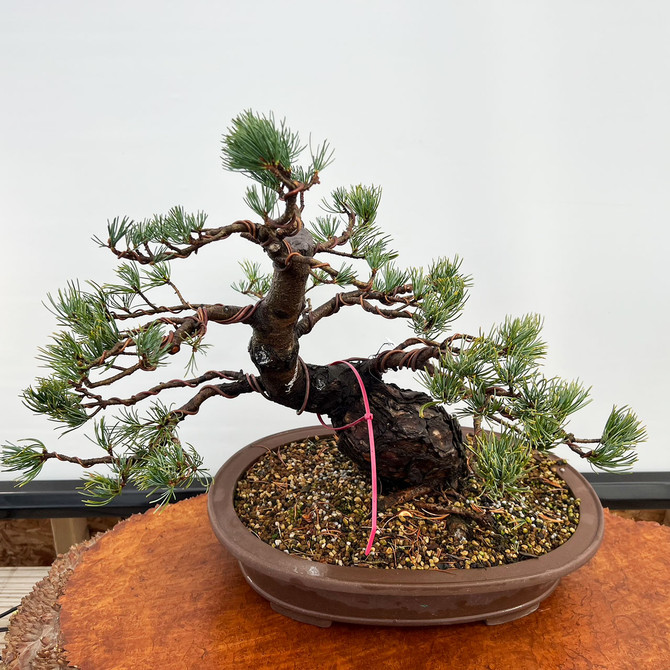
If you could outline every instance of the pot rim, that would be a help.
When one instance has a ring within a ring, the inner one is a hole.
[[[559,579],[584,565],[596,552],[601,543],[604,531],[604,513],[596,493],[581,473],[567,464],[561,468],[560,475],[580,503],[580,520],[574,534],[561,545],[547,554],[515,563],[485,568],[443,570],[407,570],[377,569],[364,566],[343,566],[321,563],[286,553],[265,543],[248,530],[236,514],[233,501],[237,481],[247,469],[270,449],[274,449],[294,441],[335,434],[333,430],[318,425],[279,432],[255,441],[238,451],[224,463],[215,476],[208,493],[208,511],[213,531],[219,540],[241,564],[272,577],[325,590],[360,593],[361,589],[380,594],[404,593],[428,594],[436,587],[462,593],[475,591],[484,584],[488,591],[500,585],[501,589],[531,586]]]

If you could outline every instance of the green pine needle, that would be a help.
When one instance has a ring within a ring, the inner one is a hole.
[[[272,274],[262,274],[260,263],[247,260],[243,260],[239,264],[245,276],[243,280],[238,281],[231,284],[231,288],[239,293],[261,299],[266,295],[270,288],[272,281]]]
[[[25,406],[35,413],[47,415],[51,420],[62,423],[71,428],[76,428],[84,424],[90,418],[81,405],[81,397],[72,391],[69,384],[60,379],[50,377],[36,379],[36,386],[25,389],[22,395]]]
[[[260,193],[254,184],[247,188],[244,200],[245,204],[249,207],[259,216],[264,219],[270,216],[274,211],[277,206],[278,200],[277,192],[261,184]]]
[[[121,494],[124,487],[123,481],[117,476],[109,476],[94,472],[86,472],[83,476],[83,485],[77,488],[83,493],[84,503],[88,506],[95,507],[104,506]]]
[[[301,143],[299,135],[288,128],[284,120],[276,123],[273,112],[266,116],[248,110],[235,117],[222,142],[222,161],[225,169],[240,172],[272,190],[279,190],[282,181],[270,169],[275,167],[288,177],[292,166],[305,147]]]
[[[41,471],[45,461],[43,454],[47,451],[45,446],[40,440],[33,438],[20,440],[18,441],[24,444],[17,445],[12,443],[6,443],[2,445],[2,453],[1,458],[2,470],[8,472],[15,472],[19,473],[17,477],[17,486],[23,486],[33,480]]]
[[[487,432],[479,436],[472,450],[476,457],[473,464],[475,472],[482,482],[485,489],[497,499],[508,493],[518,493],[522,491],[518,484],[519,480],[526,474],[531,458],[531,450],[527,444],[511,431],[504,431],[499,434]]]
[[[647,437],[646,430],[632,410],[626,406],[619,408],[615,406],[610,413],[598,446],[590,453],[589,460],[593,466],[605,471],[625,471],[630,469],[637,460],[636,448],[639,443],[646,441]]]
[[[415,269],[410,273],[413,284],[418,287],[419,305],[413,316],[412,327],[418,336],[432,339],[445,332],[453,321],[457,318],[463,309],[468,297],[467,289],[471,286],[471,278],[460,273],[461,260],[457,256],[453,260],[441,258],[433,262],[426,273],[421,269]]]

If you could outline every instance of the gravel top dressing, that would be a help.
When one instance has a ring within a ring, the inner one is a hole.
[[[482,490],[478,480],[471,476],[462,492],[446,490],[391,507],[379,512],[377,533],[372,551],[365,557],[365,548],[370,531],[371,489],[369,477],[337,450],[335,436],[295,442],[269,452],[253,465],[236,486],[235,508],[242,522],[263,541],[279,550],[311,560],[338,565],[402,569],[448,569],[486,567],[535,558],[559,546],[573,534],[579,519],[579,504],[557,473],[564,463],[535,453],[533,468],[519,484],[520,492],[495,501]]]

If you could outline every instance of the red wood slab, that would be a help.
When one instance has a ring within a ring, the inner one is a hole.
[[[652,670],[670,669],[670,528],[647,522],[635,522],[606,514],[606,533],[602,548],[589,564],[563,580],[556,591],[531,616],[494,628],[479,623],[446,627],[414,628],[360,627],[338,624],[323,630],[279,616],[243,581],[234,559],[220,546],[208,524],[205,495],[173,505],[161,512],[137,515],[115,527],[84,553],[68,582],[61,600],[61,629],[67,660],[82,670],[171,670],[239,668],[343,669],[347,668],[497,670]]]

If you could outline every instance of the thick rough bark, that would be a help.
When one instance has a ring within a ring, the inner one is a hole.
[[[67,553],[58,556],[47,576],[35,585],[31,593],[23,598],[17,613],[13,616],[5,641],[0,668],[7,670],[35,670],[78,669],[67,662],[63,648],[63,642],[60,627],[60,607],[59,600],[67,582],[86,550],[97,542],[97,537],[71,547]]]
[[[444,484],[456,489],[460,479],[466,475],[466,463],[462,434],[458,421],[439,407],[429,407],[420,415],[420,408],[432,399],[425,394],[411,390],[402,389],[395,385],[370,379],[366,385],[372,413],[378,477],[393,485]],[[357,463],[369,470],[370,456],[369,440],[366,422],[362,422],[341,432],[338,444],[340,450]],[[364,414],[363,403],[361,399],[331,413],[333,425],[337,427],[351,423]]]
[[[271,289],[256,311],[252,321],[253,335],[249,345],[250,355],[259,372],[260,381],[267,397],[272,401],[292,408],[329,416],[336,427],[344,426],[363,416],[365,412],[360,388],[354,375],[347,365],[323,366],[306,365],[299,358],[298,323],[305,310],[305,288],[309,273],[309,265],[295,255],[295,251],[304,257],[312,257],[316,245],[311,235],[303,229],[281,243],[282,252],[269,253],[275,263],[275,270]],[[365,360],[354,362],[362,375],[370,402],[375,437],[378,477],[393,485],[442,484],[455,488],[466,474],[465,450],[458,422],[439,407],[428,408],[420,416],[421,408],[431,400],[427,395],[384,383]],[[370,464],[368,432],[366,422],[362,422],[341,432],[339,442],[341,450],[364,469],[369,470]]]

